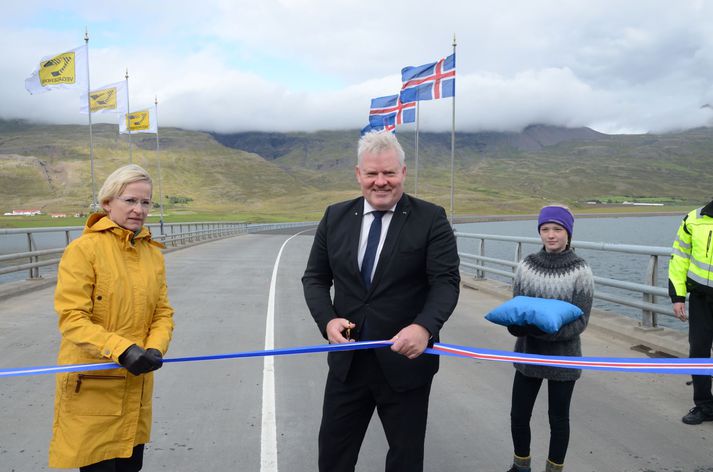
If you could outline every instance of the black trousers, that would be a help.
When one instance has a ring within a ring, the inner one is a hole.
[[[79,472],[139,472],[142,468],[143,460],[144,444],[140,444],[133,448],[132,456],[128,458],[120,458],[110,459],[79,468]]]
[[[689,298],[689,358],[710,358],[713,345],[713,299],[703,294],[691,292]],[[694,404],[709,413],[713,414],[713,396],[711,392],[711,375],[692,375]]]
[[[404,392],[396,392],[388,384],[372,350],[356,351],[347,381],[343,383],[329,373],[326,382],[322,418],[318,442],[319,455],[318,462],[320,472],[354,472],[361,445],[375,408],[376,409],[384,429],[389,448],[386,459],[385,472],[423,472],[424,445],[431,379],[422,387]]]
[[[530,445],[531,439],[530,420],[536,399],[543,380],[539,378],[528,377],[516,371],[513,383],[511,414],[511,431],[515,456],[526,457],[530,455]],[[548,411],[550,427],[550,438],[548,460],[563,465],[566,454],[570,437],[569,410],[575,381],[562,381],[548,380]]]

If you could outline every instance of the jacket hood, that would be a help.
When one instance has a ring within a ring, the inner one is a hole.
[[[83,234],[95,233],[107,231],[114,233],[122,239],[129,239],[133,238],[134,240],[146,238],[149,243],[163,249],[165,247],[162,243],[153,240],[149,229],[145,226],[142,227],[138,235],[134,236],[134,233],[130,230],[120,227],[105,214],[101,213],[93,213],[88,218],[83,231]]]
[[[713,217],[713,201],[711,201],[701,209],[701,214],[707,216]]]

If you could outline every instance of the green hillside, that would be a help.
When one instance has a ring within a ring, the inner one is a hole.
[[[711,196],[708,192],[701,197],[700,189],[704,189],[713,145],[713,129],[707,128],[660,135],[605,135],[586,128],[572,129],[533,125],[520,133],[457,133],[455,159],[456,214],[524,213],[536,211],[545,202],[558,201],[582,208],[587,200],[620,203],[624,201],[661,202],[678,208],[697,204]],[[356,151],[357,131],[324,131],[315,133],[243,133],[215,136],[225,144],[260,154],[307,183],[322,188],[354,187],[353,169]],[[419,133],[418,194],[449,208],[450,204],[450,133]],[[413,193],[415,177],[414,167],[415,137],[413,133],[402,132],[398,135],[406,153],[409,172],[406,189]],[[589,211],[598,207],[587,205]]]
[[[605,135],[586,128],[572,129],[533,125],[520,133],[458,133],[456,139],[455,214],[527,213],[536,211],[544,202],[565,202],[576,208],[607,208],[585,204],[591,199],[614,204],[627,200],[667,203],[666,209],[692,206],[712,197],[706,185],[713,147],[713,130],[708,128],[658,135]],[[155,135],[133,135],[133,161],[147,168],[157,181],[157,157],[161,159],[164,206],[169,219],[222,218],[259,220],[318,219],[327,203],[353,197],[360,191],[353,177],[358,131],[326,131],[311,133],[252,133],[216,134],[162,127],[160,137],[161,149],[157,156]],[[42,125],[0,120],[0,211],[35,207],[47,212],[72,213],[86,211],[91,200],[88,126]],[[419,139],[418,195],[450,207],[450,133],[421,133]],[[97,189],[110,172],[129,161],[127,136],[118,136],[115,125],[95,124],[93,136]],[[405,189],[414,192],[414,133],[400,132],[398,136],[407,154],[408,177]],[[156,186],[154,200],[159,200]]]
[[[279,216],[282,212],[265,206],[265,201],[275,199],[298,199],[313,190],[279,167],[254,154],[221,146],[208,133],[162,128],[160,138],[160,153],[156,153],[155,135],[132,135],[132,161],[148,169],[155,181],[154,200],[158,200],[158,176],[157,157],[161,158],[162,182],[165,208],[168,213],[228,213],[236,216],[241,213],[262,212]],[[0,122],[0,191],[3,213],[16,208],[40,208],[46,212],[73,212],[86,211],[91,200],[91,188],[88,127],[84,126],[23,126],[16,123]],[[93,130],[94,160],[97,191],[108,174],[118,167],[129,162],[128,136],[118,136],[115,125],[94,125]]]

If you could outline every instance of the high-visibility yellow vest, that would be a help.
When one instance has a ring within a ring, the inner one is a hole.
[[[683,301],[688,291],[698,289],[713,294],[713,201],[704,207],[691,211],[683,220],[678,230],[673,246],[672,256],[669,265],[669,291],[673,301]]]

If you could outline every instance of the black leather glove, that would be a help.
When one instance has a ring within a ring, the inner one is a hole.
[[[133,343],[127,350],[119,356],[119,363],[124,367],[132,374],[137,376],[160,368],[162,364],[162,358],[160,352],[154,349],[149,349],[150,353]]]
[[[162,355],[160,351],[154,348],[150,348],[146,350],[146,354],[154,358],[153,359],[153,360],[156,367],[151,370],[156,370],[162,367],[163,362]]]

